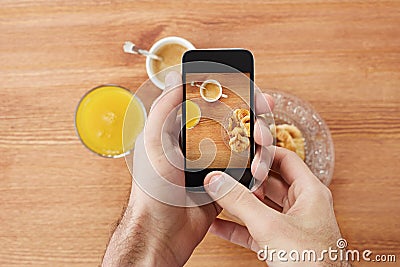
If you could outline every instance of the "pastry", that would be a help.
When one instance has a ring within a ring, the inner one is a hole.
[[[243,118],[250,115],[249,110],[245,109],[237,109],[234,111],[234,115],[239,121]]]
[[[245,129],[247,137],[250,137],[250,116],[248,115],[244,117],[243,117],[240,122],[241,126]]]
[[[245,135],[245,130],[241,127],[236,127],[230,132],[230,136],[233,137],[237,135]]]
[[[276,139],[276,145],[290,150],[296,153],[303,161],[305,158],[305,142],[301,132],[296,126],[285,124],[281,124],[283,125],[271,126],[271,131],[273,135]]]
[[[237,134],[232,137],[229,142],[230,147],[232,151],[237,152],[239,153],[244,151],[249,147],[250,143],[249,139],[247,136],[239,134],[239,130],[237,133]],[[240,127],[236,127],[235,129],[239,128]]]
[[[232,116],[228,120],[228,134],[230,139],[229,141],[229,145],[232,151],[240,153],[244,151],[249,148],[250,142],[249,138],[250,136],[250,116],[249,110],[245,109],[237,109],[233,111]]]

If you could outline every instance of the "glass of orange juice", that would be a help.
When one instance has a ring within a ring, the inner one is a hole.
[[[146,111],[140,99],[134,95],[131,91],[123,87],[116,85],[102,85],[92,89],[83,96],[77,107],[75,115],[75,125],[77,133],[83,143],[88,149],[101,156],[115,158],[121,157],[126,155],[133,149],[136,138],[142,130],[144,126],[146,117]]]

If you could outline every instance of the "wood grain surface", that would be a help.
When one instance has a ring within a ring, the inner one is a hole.
[[[335,145],[336,163],[331,189],[333,193],[336,215],[344,237],[352,249],[370,249],[376,254],[395,254],[400,259],[400,62],[400,1],[293,0],[277,1],[138,1],[104,0],[56,1],[0,0],[0,266],[98,266],[114,224],[121,212],[130,190],[130,175],[123,159],[105,159],[92,154],[82,146],[74,131],[74,110],[81,96],[89,89],[99,84],[114,83],[136,90],[147,78],[143,57],[123,54],[122,47],[123,41],[130,40],[147,49],[160,38],[174,35],[186,38],[199,48],[226,47],[243,47],[253,51],[255,58],[255,81],[260,88],[274,88],[294,94],[311,103],[326,121],[331,129]],[[208,234],[188,262],[186,266],[263,266],[254,253]],[[354,266],[397,266],[399,263],[354,263]],[[158,94],[152,91],[149,96],[155,98]]]

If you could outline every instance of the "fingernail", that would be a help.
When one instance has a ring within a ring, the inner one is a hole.
[[[257,166],[254,175],[254,177],[258,180],[262,182],[263,182],[268,173],[268,169],[269,170],[266,163],[262,160]]]
[[[223,175],[218,174],[218,175],[213,176],[210,181],[208,185],[209,185],[209,190],[210,192],[215,194],[218,193],[218,192],[222,186],[224,182],[224,178],[225,179]]]
[[[262,133],[266,133],[270,132],[270,130],[268,126],[263,122],[261,125],[261,127]]]
[[[264,120],[265,119],[260,118],[262,119],[258,119],[258,121],[260,128],[262,134],[264,134],[270,131],[270,130],[267,124]]]

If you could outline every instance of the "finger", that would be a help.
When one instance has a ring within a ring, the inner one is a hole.
[[[256,144],[263,146],[269,146],[273,144],[273,138],[270,130],[265,120],[261,119],[256,119],[255,125],[254,128],[254,140]]]
[[[169,130],[169,128],[173,128],[174,124],[172,123],[166,123],[167,118],[175,118],[181,104],[182,100],[182,82],[180,74],[176,72],[171,72],[166,75],[165,81],[166,87],[163,93],[157,98],[152,106],[146,125],[146,141],[153,141],[157,143],[161,143],[161,133],[164,126],[164,130]]]
[[[256,148],[256,152],[253,160],[251,166],[252,173],[256,180],[256,181],[255,185],[253,189],[258,188],[263,181],[267,178],[271,164],[272,164],[273,156],[274,149],[263,147],[265,146],[257,146]]]
[[[261,216],[266,220],[278,216],[277,212],[267,207],[254,195],[248,189],[233,178],[225,173],[216,171],[217,172],[212,172],[207,175],[204,181],[205,188],[207,192],[221,207],[225,209],[234,216],[238,218],[246,224],[246,226],[251,226],[258,227],[254,224],[259,221]]]
[[[289,185],[285,182],[279,174],[272,171],[271,171],[265,183],[264,190],[265,197],[267,197],[281,207],[283,207],[283,204],[285,200],[288,196]]]
[[[282,212],[283,210],[282,206],[278,205],[277,203],[273,201],[266,195],[264,191],[265,191],[264,186],[265,188],[266,181],[264,181],[263,185],[257,188],[253,193],[256,197],[266,205],[275,210],[279,212]]]
[[[177,115],[174,120],[173,118],[169,119],[168,123],[174,127],[169,133],[164,131],[161,133],[162,137],[162,152],[170,165],[177,169],[182,170],[184,169],[184,165],[185,159],[179,143],[180,141],[179,136],[180,138],[181,123],[182,117],[181,115]],[[161,163],[155,163],[158,165]],[[172,179],[173,182],[176,179]]]
[[[253,193],[259,200],[264,201],[265,194],[264,193],[264,185],[265,181],[262,181],[264,182],[260,185],[254,186],[253,187],[251,190]]]
[[[254,129],[254,139],[257,144],[264,146],[268,146],[272,144],[273,138],[268,126],[265,120],[257,118]],[[265,94],[258,90],[256,90],[255,97],[255,114],[258,115],[269,113],[272,111],[274,104],[273,98],[269,94]]]
[[[274,102],[273,98],[269,94],[263,93],[257,88],[255,90],[255,111],[256,115],[262,114],[269,113],[273,110],[274,106]]]
[[[275,147],[275,153],[271,169],[279,173],[280,173],[281,177],[286,181],[289,186],[295,181],[301,184],[306,184],[309,182],[313,182],[317,179],[301,158],[297,156],[297,154],[289,150],[279,147]]]
[[[247,228],[239,224],[234,222],[216,218],[212,224],[209,230],[212,233],[230,242],[252,250],[256,252],[259,250],[259,247],[250,234]]]
[[[276,203],[266,196],[264,196],[263,199],[263,203],[273,209],[281,213],[283,212],[283,208]]]

